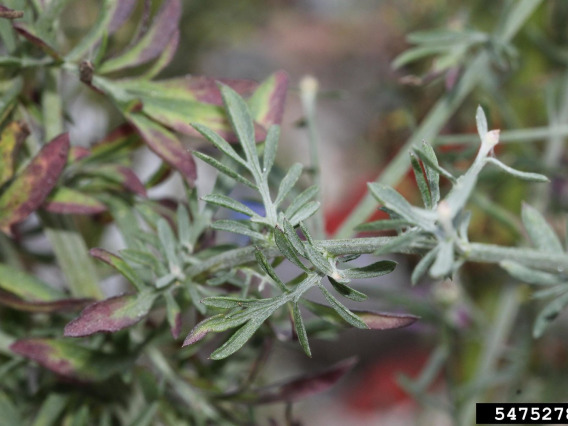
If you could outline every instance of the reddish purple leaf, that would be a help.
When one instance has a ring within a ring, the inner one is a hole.
[[[145,287],[144,283],[141,279],[130,266],[128,263],[118,256],[103,249],[99,248],[92,248],[89,252],[92,256],[106,263],[114,268],[118,271],[134,285],[138,289],[142,291]]]
[[[22,221],[42,204],[55,185],[67,161],[69,148],[69,139],[68,134],[62,134],[44,146],[25,169],[15,178],[7,189],[0,197],[0,229],[8,234],[11,225]]]
[[[78,146],[72,146],[69,151],[68,160],[68,164],[71,164],[87,157],[91,154],[90,150],[86,148]]]
[[[196,166],[194,159],[189,150],[184,147],[176,136],[160,125],[149,119],[144,115],[140,113],[132,113],[127,116],[132,125],[134,125],[148,146],[153,151],[166,162],[178,170],[186,179],[192,185],[197,177]]]
[[[113,355],[80,346],[73,342],[44,338],[31,338],[16,341],[10,347],[12,352],[32,360],[59,375],[71,380],[81,382],[92,382],[104,380],[122,371],[130,365],[134,359],[130,356]]]
[[[43,204],[43,208],[50,212],[60,214],[68,214],[89,215],[101,213],[107,210],[106,205],[95,198],[91,196],[69,188],[63,187],[59,187],[53,191]]]
[[[70,299],[62,292],[45,283],[35,276],[24,271],[10,266],[6,264],[0,264],[0,304],[2,304],[20,310],[36,312],[46,312],[70,310],[82,308],[88,303],[93,301],[89,299]]]
[[[275,124],[280,124],[282,120],[284,111],[284,106],[288,85],[288,77],[286,73],[282,71],[278,71],[265,80],[256,90],[248,102],[254,120],[266,129]]]
[[[416,322],[420,318],[414,315],[406,314],[378,313],[370,312],[363,312],[353,311],[357,316],[365,322],[370,329],[377,330],[381,330],[401,328],[409,326]]]
[[[132,150],[141,145],[141,139],[133,126],[128,123],[124,123],[116,128],[102,140],[94,144],[91,148],[92,155],[89,159],[89,161],[103,158],[111,160],[119,152],[123,150]]]
[[[177,50],[179,44],[180,34],[179,30],[176,30],[162,52],[157,60],[152,64],[151,68],[144,72],[139,78],[146,80],[150,80],[160,73],[173,59]]]
[[[414,323],[420,318],[416,316],[408,314],[379,313],[366,311],[352,310],[352,312],[364,322],[370,329],[377,330],[383,330],[400,328],[408,326]],[[302,300],[302,303],[310,310],[315,313],[320,317],[338,325],[345,326],[345,323],[333,308],[328,306],[306,300]]]
[[[157,295],[147,292],[135,294],[128,294],[114,297],[89,305],[81,312],[80,316],[69,323],[65,326],[64,333],[65,337],[81,337],[90,335],[99,332],[115,332],[131,326],[139,322],[147,316]]]
[[[78,310],[93,302],[93,299],[76,299],[72,298],[49,301],[33,301],[25,300],[11,293],[0,290],[0,304],[21,311],[41,313],[62,312],[66,312]]]
[[[21,23],[13,25],[14,29],[22,36],[45,52],[47,54],[56,60],[61,61],[62,59],[58,52],[51,46],[33,33],[33,30],[29,28],[25,25]]]
[[[333,386],[353,368],[357,361],[357,358],[348,358],[321,372],[300,377],[280,384],[270,385],[253,391],[252,395],[248,394],[242,395],[243,402],[251,404],[261,404],[279,402],[283,401],[288,402],[303,400],[307,397],[326,391]]]
[[[143,197],[147,197],[146,189],[144,185],[133,171],[133,170],[125,166],[119,165],[112,165],[112,166],[120,177],[119,183],[127,190]]]
[[[130,16],[136,5],[139,0],[122,0],[117,2],[116,6],[113,12],[113,15],[110,21],[108,28],[108,33],[112,34],[118,30]]]
[[[233,79],[219,79],[203,76],[188,76],[166,80],[158,82],[167,89],[176,90],[184,89],[191,93],[195,100],[205,103],[214,105],[223,106],[222,96],[217,83],[220,82],[229,86],[243,97],[250,97],[254,91],[258,87],[258,83],[251,80]]]
[[[107,73],[144,64],[160,55],[164,50],[174,35],[178,28],[178,23],[181,16],[181,4],[180,0],[165,0],[160,10],[154,20],[151,27],[138,42],[137,44],[127,50],[118,57],[112,58],[103,63],[99,70],[102,73]]]

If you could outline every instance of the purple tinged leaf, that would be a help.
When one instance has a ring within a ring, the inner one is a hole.
[[[0,229],[9,234],[10,227],[14,224],[22,221],[42,204],[55,185],[67,161],[69,146],[69,139],[68,134],[62,134],[44,146],[26,168],[15,178],[7,189],[0,197]]]
[[[51,301],[31,301],[25,300],[10,293],[0,290],[0,304],[10,307],[10,308],[22,311],[40,313],[65,312],[75,311],[83,308],[88,304],[93,302],[93,299],[80,298],[69,298]]]
[[[416,322],[420,318],[414,315],[406,314],[378,313],[366,312],[359,312],[355,311],[355,314],[359,316],[367,325],[370,329],[377,330],[383,330],[401,328],[409,326]]]
[[[321,372],[300,377],[280,384],[272,385],[254,391],[250,399],[246,396],[248,402],[252,404],[262,404],[279,402],[283,401],[290,402],[303,400],[307,397],[326,391],[333,386],[353,368],[357,361],[357,358],[350,358],[340,362]]]
[[[369,329],[376,330],[383,330],[401,328],[409,326],[421,318],[408,314],[381,313],[366,311],[352,310],[350,311],[366,324]],[[335,310],[328,306],[313,302],[303,299],[302,302],[308,309],[316,314],[320,317],[334,324],[344,326],[346,325]]]
[[[60,214],[69,214],[88,215],[97,214],[106,211],[106,206],[102,202],[91,196],[69,188],[63,187],[59,187],[53,191],[43,204],[43,208],[50,212]]]
[[[213,323],[217,323],[220,319],[224,318],[224,314],[220,314],[208,318],[202,321],[195,326],[191,331],[183,342],[182,347],[185,347],[196,343],[201,340],[210,332],[215,331],[209,325]]]
[[[61,61],[62,59],[58,52],[54,48],[44,41],[34,33],[32,29],[21,23],[12,25],[19,34],[38,47],[47,54],[57,61]]]
[[[144,113],[153,119],[169,128],[188,135],[201,137],[202,135],[189,124],[198,123],[206,126],[230,142],[237,142],[237,138],[233,131],[226,114],[217,82],[225,82],[239,94],[246,95],[258,84],[247,80],[217,80],[205,77],[186,76],[181,78],[177,78],[153,82],[153,81],[128,80],[120,82],[121,89],[142,101]],[[255,137],[258,142],[266,138],[266,130],[259,124],[255,123]],[[112,96],[111,92],[107,93]]]
[[[254,120],[266,129],[275,124],[281,124],[284,111],[284,106],[288,85],[288,77],[286,73],[282,71],[278,71],[271,76],[262,83],[248,101],[249,106]]]
[[[89,251],[90,255],[106,263],[114,268],[118,271],[134,285],[137,289],[141,291],[145,288],[145,284],[130,266],[129,264],[125,262],[122,258],[112,253],[100,248],[94,248]]]
[[[148,314],[157,295],[147,292],[135,294],[128,294],[114,297],[89,305],[81,312],[80,316],[66,325],[64,331],[64,336],[69,337],[81,337],[90,335],[99,332],[115,332],[131,326],[145,318]]]
[[[0,264],[0,304],[19,310],[35,312],[46,312],[75,310],[83,307],[88,303],[93,301],[89,299],[68,299],[64,293],[50,286],[32,275],[20,270],[4,264]]]
[[[139,0],[122,0],[115,3],[117,3],[112,15],[108,29],[108,33],[112,34],[118,30],[130,16],[135,7]]]
[[[162,52],[157,60],[152,64],[151,68],[144,72],[139,78],[150,80],[160,73],[166,66],[170,64],[177,50],[179,44],[180,34],[179,30],[176,30]]]
[[[107,159],[111,159],[116,156],[118,152],[132,150],[140,146],[142,141],[135,128],[130,123],[124,123],[116,128],[102,140],[94,144],[91,148],[91,155],[88,159],[88,162],[96,160]]]
[[[67,164],[72,164],[83,159],[87,157],[91,154],[90,150],[86,148],[78,146],[72,146],[69,151]]]
[[[104,73],[114,72],[119,70],[136,66],[143,64],[155,58],[163,52],[174,35],[178,27],[178,22],[181,16],[181,4],[180,0],[165,0],[160,10],[154,20],[150,29],[144,35],[136,45],[125,51],[122,55],[108,60],[100,67],[99,72]]]
[[[122,371],[133,361],[132,357],[112,355],[100,351],[96,351],[80,346],[73,342],[44,338],[29,338],[15,341],[10,348],[14,353],[25,357],[34,361],[57,374],[71,380],[79,382],[93,382],[105,380],[113,375]]]
[[[127,117],[131,123],[137,130],[151,150],[153,151],[166,162],[178,170],[192,186],[197,177],[195,161],[189,150],[185,148],[176,136],[163,127],[139,113],[130,113]]]
[[[92,167],[83,171],[90,175],[99,177],[120,185],[125,189],[141,196],[142,197],[146,197],[146,189],[144,185],[133,171],[128,167],[118,164],[108,164],[98,165],[96,167]]]
[[[29,129],[25,123],[17,122],[12,122],[7,125],[0,136],[0,186],[13,177],[15,170],[17,156],[22,143],[29,134]]]

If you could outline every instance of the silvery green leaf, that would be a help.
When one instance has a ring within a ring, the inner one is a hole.
[[[229,143],[216,133],[207,127],[201,124],[195,123],[190,124],[202,135],[208,140],[216,147],[222,152],[235,161],[243,166],[248,168],[246,161],[240,156],[236,152]]]
[[[177,209],[177,213],[176,217],[177,219],[178,235],[179,241],[184,247],[193,248],[192,233],[189,214],[185,206],[180,203]]]
[[[336,291],[345,297],[358,302],[366,300],[367,296],[363,293],[356,290],[345,284],[336,281],[332,277],[328,276],[328,278],[331,284]]]
[[[384,275],[391,273],[396,267],[397,263],[393,261],[383,260],[384,261],[379,261],[363,267],[351,268],[343,270],[342,273],[343,276],[349,279],[362,279],[378,277]]]
[[[288,290],[286,286],[280,279],[273,268],[270,264],[261,250],[257,249],[255,252],[255,256],[259,264],[266,274],[277,284],[281,291],[286,292],[287,294]]]
[[[420,279],[430,267],[430,265],[435,261],[436,255],[438,251],[438,247],[437,247],[429,251],[426,255],[425,254],[415,267],[411,275],[411,281],[412,285],[416,285]]]
[[[372,194],[377,200],[388,208],[394,211],[402,218],[430,232],[434,232],[436,228],[435,222],[436,218],[432,214],[433,212],[416,208],[409,204],[407,200],[395,190],[388,186],[375,182],[367,184]]]
[[[532,243],[540,250],[551,253],[563,253],[563,248],[561,242],[553,230],[539,211],[527,204],[523,204],[521,216],[522,216],[522,221]]]
[[[446,204],[449,209],[452,219],[464,208],[477,182],[478,174],[480,170],[475,170],[471,169],[467,172],[458,178],[453,187],[445,199]]]
[[[468,231],[471,218],[471,211],[461,211],[459,214],[456,227],[457,229],[458,235],[462,240],[467,241],[468,239]]]
[[[167,258],[168,262],[171,266],[174,265],[179,265],[179,259],[177,253],[177,241],[173,232],[169,224],[165,219],[162,218],[158,220],[157,227],[157,231],[160,242],[163,248]]]
[[[203,200],[211,204],[217,205],[237,212],[242,213],[248,216],[254,217],[258,216],[254,211],[245,205],[227,196],[220,194],[210,194],[202,197]]]
[[[160,274],[160,265],[163,269],[163,267],[154,254],[145,251],[130,249],[124,249],[119,252],[123,258],[131,262],[139,265],[148,267],[152,270]]]
[[[181,312],[180,308],[173,295],[172,292],[165,292],[164,297],[166,302],[166,306],[167,320],[170,327],[170,330],[174,339],[178,339],[181,328]]]
[[[266,317],[259,318],[253,318],[240,328],[220,347],[211,354],[210,358],[216,360],[224,359],[239,350],[247,342],[263,323]]]
[[[357,231],[381,231],[386,230],[399,229],[407,227],[412,226],[412,224],[405,220],[401,219],[383,219],[358,225],[355,229]]]
[[[567,284],[561,284],[563,285],[558,285],[550,287],[546,287],[545,289],[534,292],[532,296],[533,299],[542,299],[555,298],[564,293],[568,290]]]
[[[568,291],[553,300],[544,307],[537,317],[533,329],[533,337],[537,338],[541,337],[544,332],[551,322],[555,320],[563,309],[568,305]]]
[[[253,189],[258,189],[257,185],[251,182],[240,174],[234,170],[215,159],[207,155],[197,151],[193,151],[193,155],[198,158],[210,165],[225,175]]]
[[[375,251],[373,255],[377,256],[381,255],[385,253],[400,252],[408,247],[415,241],[416,237],[420,235],[420,231],[415,230],[411,230],[404,233],[398,235],[394,237],[387,243]]]
[[[297,303],[292,303],[292,310],[294,326],[299,341],[304,351],[308,357],[312,357],[306,330],[301,313],[299,307]]]
[[[303,166],[299,163],[295,163],[288,171],[282,180],[279,187],[278,192],[276,199],[273,203],[277,206],[282,202],[294,186],[300,177],[302,172]]]
[[[259,303],[259,300],[254,300],[242,298],[232,297],[208,297],[201,300],[201,301],[205,306],[224,309],[229,309],[247,307]]]
[[[300,223],[299,225],[306,239],[309,244],[315,246],[315,243],[308,229],[304,223]]]
[[[426,147],[432,148],[425,144],[423,146],[423,150],[415,149],[414,151],[417,156],[422,160],[424,164],[430,168],[433,172],[437,173],[437,174],[443,176],[452,182],[456,182],[456,178],[448,171],[441,167],[438,163],[437,158],[433,154],[433,150],[431,153]],[[438,177],[438,183],[439,181],[439,176]],[[431,186],[431,190],[433,189]]]
[[[312,264],[317,270],[326,275],[333,275],[335,272],[328,259],[313,246],[310,244],[306,244],[304,248],[306,257]]]
[[[156,281],[155,286],[159,289],[167,286],[171,284],[177,279],[176,275],[172,273],[169,273],[161,277]]]
[[[258,232],[253,230],[245,224],[249,223],[248,221],[242,222],[237,221],[233,220],[218,220],[212,224],[212,228],[217,230],[230,232],[239,234],[244,235],[253,239],[260,240],[265,240],[265,236]]]
[[[312,201],[303,205],[293,216],[289,217],[290,223],[294,226],[306,220],[312,216],[317,212],[320,207],[320,203],[316,201]]]
[[[317,194],[319,190],[317,186],[313,185],[305,190],[294,198],[294,199],[288,207],[285,212],[285,216],[290,219],[292,217],[303,207],[304,207],[307,202]]]
[[[476,120],[477,130],[480,137],[482,141],[484,140],[488,131],[488,125],[486,117],[484,112],[481,106],[478,106],[476,112]]]
[[[517,170],[506,165],[497,159],[492,157],[487,157],[486,162],[494,164],[509,174],[520,179],[533,182],[549,182],[550,180],[545,176],[541,174],[529,172],[525,172]]]
[[[275,242],[281,254],[294,264],[303,270],[309,273],[309,269],[299,260],[297,251],[294,248],[282,230],[277,226],[274,231]]]
[[[428,158],[429,163],[427,163],[422,160],[426,175],[426,178],[429,186],[432,202],[432,207],[436,206],[440,199],[440,195],[439,180],[440,174],[435,167],[429,166],[432,164],[439,168],[438,160],[434,151],[432,147],[428,144],[424,142],[422,146],[422,152],[424,157]]]
[[[422,167],[420,163],[414,154],[410,151],[410,159],[416,182],[420,192],[424,205],[426,209],[431,209],[433,206],[432,198],[430,192]]]
[[[346,307],[337,300],[321,283],[317,283],[324,296],[332,308],[336,311],[338,315],[348,323],[356,328],[367,329],[370,327]]]
[[[513,261],[500,261],[500,266],[508,272],[513,277],[523,282],[536,285],[556,285],[564,283],[568,284],[568,279],[564,277],[547,272],[535,270]]]
[[[278,141],[280,136],[280,127],[277,125],[272,125],[268,130],[267,135],[265,140],[265,144],[263,156],[263,173],[266,177],[269,174],[273,166],[275,159],[278,145]]]
[[[454,262],[454,248],[453,241],[449,240],[439,242],[436,258],[434,262],[429,271],[431,276],[435,278],[442,278],[446,277],[451,274]]]
[[[245,153],[248,165],[251,172],[254,170],[260,171],[255,139],[255,131],[253,122],[247,103],[233,89],[226,85],[220,84],[220,89],[225,106],[231,123],[236,133]]]
[[[282,227],[285,234],[288,240],[292,245],[297,253],[302,256],[305,256],[304,245],[297,233],[295,229],[289,221],[285,217],[281,217]]]

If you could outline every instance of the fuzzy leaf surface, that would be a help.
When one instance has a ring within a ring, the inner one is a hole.
[[[25,169],[15,177],[9,186],[0,196],[0,229],[8,233],[10,226],[23,220],[41,205],[54,187],[66,163],[69,149],[69,139],[68,134],[62,134],[44,146]]]
[[[81,313],[79,317],[71,321],[65,326],[64,333],[65,337],[84,337],[99,332],[115,332],[131,326],[137,323],[147,316],[156,297],[155,293],[143,292],[136,294],[129,294],[113,297],[87,306]]]

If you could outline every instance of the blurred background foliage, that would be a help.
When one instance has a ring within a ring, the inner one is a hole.
[[[312,74],[319,82],[317,119],[326,229],[332,235],[364,195],[367,181],[374,180],[396,155],[438,100],[452,89],[482,46],[473,44],[463,55],[438,61],[428,56],[394,69],[391,62],[413,45],[406,37],[412,33],[440,29],[460,31],[465,29],[491,33],[504,20],[515,1],[371,0],[348,2],[337,0],[184,0],[180,44],[173,61],[159,76],[163,78],[188,74],[260,80],[280,68],[290,75],[291,88],[288,94],[278,161],[283,168],[309,158],[308,140],[298,87],[301,77]],[[395,275],[381,279],[379,284],[363,284],[372,298],[424,317],[420,324],[402,332],[377,335],[352,330],[344,332],[338,341],[314,340],[311,361],[285,347],[275,349],[263,374],[272,380],[356,355],[362,360],[353,375],[330,393],[300,402],[294,415],[309,425],[355,424],[424,425],[452,425],[456,401],[564,401],[568,394],[563,378],[568,372],[565,315],[540,340],[532,340],[530,331],[536,310],[527,288],[508,290],[511,279],[495,266],[466,264],[454,282],[433,282],[411,289],[408,275],[418,258],[396,256],[400,264]],[[547,186],[528,185],[491,169],[481,175],[472,206],[471,240],[506,245],[522,244],[527,240],[519,220],[522,200],[538,207],[561,236],[564,232],[568,195],[568,159],[563,145],[567,130],[552,131],[568,124],[568,1],[549,0],[541,4],[522,27],[511,44],[494,57],[489,71],[441,129],[438,150],[441,164],[452,170],[465,170],[478,147],[458,135],[475,134],[475,111],[478,105],[485,107],[490,127],[506,131],[535,128],[543,130],[536,137],[520,132],[521,143],[503,143],[498,149],[500,158],[513,167],[544,173],[553,181]],[[101,98],[72,89],[68,96],[81,96],[70,133],[84,146],[106,135],[117,123],[110,105],[99,104]],[[71,1],[59,20],[71,47],[96,20],[98,0]],[[133,17],[115,36],[113,47],[117,52],[130,45],[143,9],[141,1]],[[414,203],[420,198],[410,171],[397,185],[398,190]],[[210,170],[200,162],[198,186],[205,193],[211,178]],[[284,418],[279,407],[265,409],[265,418]],[[144,176],[147,165],[142,157],[136,169]],[[179,184],[163,190],[179,197]],[[521,299],[520,305],[506,305],[509,298]],[[493,372],[493,377],[479,376],[483,368]],[[160,1],[151,1],[152,8],[159,9]],[[462,393],[448,395],[448,388]],[[498,353],[487,354],[488,346]],[[184,141],[194,147],[195,139]],[[229,368],[239,369],[238,361]]]

